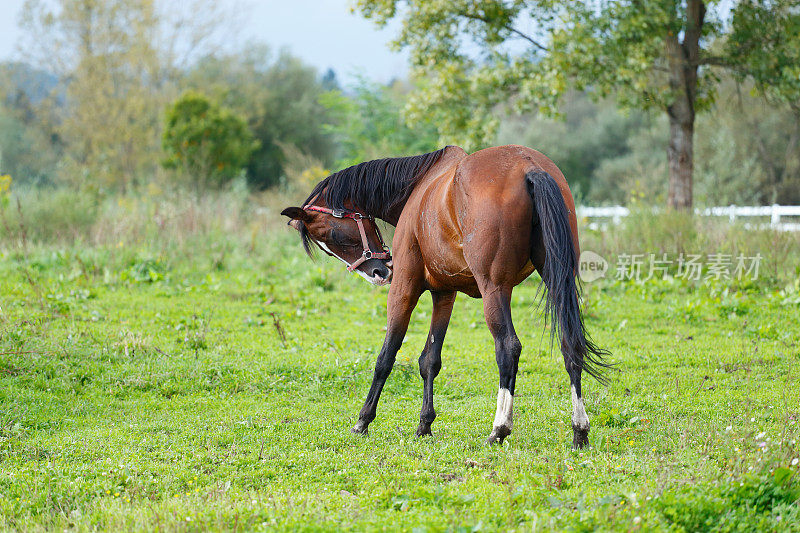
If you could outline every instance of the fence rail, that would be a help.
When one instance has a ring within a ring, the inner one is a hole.
[[[695,214],[701,216],[727,217],[732,224],[740,218],[752,219],[758,217],[769,219],[761,221],[746,222],[745,226],[749,228],[771,228],[781,231],[800,231],[800,221],[781,221],[785,217],[800,217],[800,206],[785,206],[776,204],[769,206],[738,206],[734,205],[717,207],[699,208],[694,209]],[[578,219],[589,219],[588,228],[593,229],[600,229],[608,226],[609,221],[615,225],[619,224],[623,218],[630,214],[629,208],[621,206],[598,207],[585,206],[577,208]],[[595,222],[591,219],[608,219]]]

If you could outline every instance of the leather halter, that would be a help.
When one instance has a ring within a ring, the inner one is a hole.
[[[306,205],[302,208],[305,210],[315,211],[331,215],[336,218],[347,218],[355,220],[358,226],[362,241],[362,245],[363,249],[361,257],[352,263],[348,263],[342,259],[347,266],[347,270],[352,272],[366,260],[373,259],[391,260],[391,255],[389,249],[385,244],[378,226],[373,217],[369,215],[364,215],[355,211],[341,210],[336,210],[319,206],[311,205]],[[383,252],[372,252],[367,238],[364,226],[362,220],[365,218],[371,220],[375,228]]]

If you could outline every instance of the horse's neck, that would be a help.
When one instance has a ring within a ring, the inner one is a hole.
[[[421,184],[425,180],[423,180],[416,184],[409,195],[401,202],[397,203],[393,209],[385,216],[377,217],[380,218],[392,226],[396,227],[399,221],[401,215],[413,193]]]
[[[425,187],[430,184],[431,180],[442,174],[441,165],[446,165],[450,166],[454,165],[461,159],[467,155],[463,149],[453,146],[448,146],[446,152],[441,156],[440,160],[435,163],[427,170],[426,175],[416,182],[406,198],[396,204],[385,216],[381,213],[365,212],[365,214],[381,219],[393,226],[397,226],[400,216],[414,191],[420,187]],[[351,208],[356,204],[350,199],[349,203]],[[440,169],[432,175],[431,172],[436,168]]]
[[[406,199],[394,209],[386,217],[382,217],[382,220],[393,226],[397,226],[398,221],[408,199]]]
[[[393,226],[396,226],[399,220],[401,214],[405,206],[408,201],[408,197],[401,202],[395,205],[395,206],[390,212],[386,214],[369,212],[365,212],[364,214],[378,218]],[[356,204],[352,200],[348,203],[352,206]]]
[[[397,226],[400,217],[407,204],[414,194],[418,189],[423,190],[432,186],[439,180],[444,179],[449,183],[448,188],[452,183],[454,169],[460,160],[467,156],[466,152],[462,149],[451,145],[447,151],[438,162],[431,167],[423,178],[417,181],[407,197],[401,202],[397,204],[393,210],[385,217],[379,217],[393,226]]]

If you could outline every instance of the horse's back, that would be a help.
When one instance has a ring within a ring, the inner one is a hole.
[[[495,147],[491,147],[472,153],[461,160],[457,173],[457,178],[464,186],[473,189],[483,191],[488,195],[493,193],[496,198],[501,199],[507,196],[506,191],[513,191],[524,196],[528,196],[524,177],[526,173],[532,170],[543,170],[553,177],[562,191],[567,191],[571,201],[571,194],[563,174],[553,161],[539,151],[528,147],[517,145],[506,145]]]

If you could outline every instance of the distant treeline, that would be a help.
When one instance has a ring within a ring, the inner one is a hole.
[[[15,186],[60,186],[109,192],[128,192],[145,186],[220,185],[223,181],[200,180],[195,167],[165,164],[168,146],[174,150],[194,141],[165,136],[165,122],[173,104],[189,91],[208,100],[208,108],[243,120],[254,140],[238,172],[224,174],[227,180],[239,175],[257,190],[303,181],[304,186],[341,167],[367,159],[422,153],[452,142],[426,117],[404,113],[414,79],[382,85],[365,80],[343,87],[332,70],[321,73],[286,51],[275,53],[265,45],[250,45],[235,51],[220,51],[211,45],[218,20],[208,14],[201,20],[158,9],[152,3],[137,0],[61,1],[27,4],[21,21],[24,34],[19,61],[0,64],[0,175],[10,175]],[[641,111],[620,112],[612,99],[595,102],[581,92],[573,92],[564,100],[559,121],[532,114],[509,115],[508,107],[498,107],[495,119],[502,123],[493,144],[517,143],[537,148],[552,158],[564,171],[580,200],[593,203],[665,203],[668,178],[666,151],[668,140],[664,117]],[[757,92],[729,77],[720,83],[720,95],[710,112],[698,117],[695,151],[695,198],[700,204],[800,203],[800,122],[796,114],[766,103]],[[210,4],[214,2],[196,0],[193,5]]]

